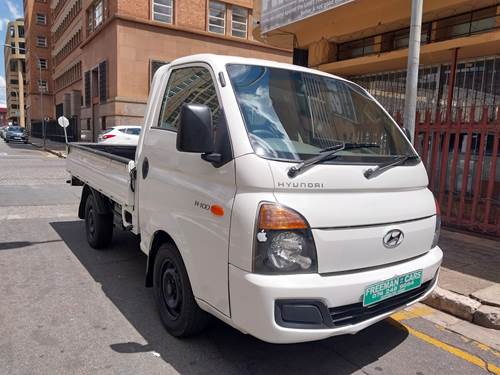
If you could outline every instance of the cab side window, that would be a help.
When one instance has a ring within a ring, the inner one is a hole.
[[[206,104],[211,110],[213,120],[216,124],[221,112],[215,86],[210,73],[206,68],[198,67],[191,67],[177,69],[172,72],[169,79],[162,102],[159,120],[158,127],[174,131],[178,129],[180,111],[183,104],[187,103]]]

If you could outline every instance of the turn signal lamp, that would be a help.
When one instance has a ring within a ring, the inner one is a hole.
[[[296,212],[278,205],[270,204],[262,204],[260,210],[258,228],[262,230],[275,230],[298,229],[307,229],[308,226],[304,219]]]

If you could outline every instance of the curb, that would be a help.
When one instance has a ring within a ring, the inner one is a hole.
[[[476,300],[466,296],[437,287],[435,289],[427,299],[423,301],[423,303],[442,311],[446,312],[462,319],[487,328],[498,330],[500,330],[500,308],[484,304]]]
[[[45,151],[52,154],[57,156],[61,158],[66,158],[66,154],[61,151],[52,150],[47,148],[46,147],[44,151]],[[42,146],[39,145],[34,143],[29,142],[31,145],[40,149],[42,149]]]

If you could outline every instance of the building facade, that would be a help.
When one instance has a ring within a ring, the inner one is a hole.
[[[27,109],[28,125],[32,122],[39,122],[43,119],[54,119],[55,113],[53,94],[52,68],[51,53],[52,48],[50,28],[51,20],[50,3],[46,0],[24,0],[24,6],[26,37],[26,73],[28,85],[27,90]]]
[[[282,61],[291,61],[291,50],[266,45],[254,39],[252,32],[253,18],[252,14],[253,0],[230,0],[226,1],[196,0],[152,0],[130,1],[106,0],[51,0],[50,5],[49,69],[51,76],[48,86],[47,97],[52,95],[52,117],[63,116],[78,119],[78,132],[83,140],[93,141],[101,131],[114,125],[131,124],[142,124],[144,112],[152,76],[158,67],[179,57],[197,53],[215,53],[264,58]]]
[[[26,71],[25,40],[24,19],[18,19],[7,23],[7,28],[4,51],[5,74],[6,84],[7,110],[7,118],[14,123],[24,127],[25,125],[25,110],[26,84],[25,71]]]
[[[500,2],[491,0],[424,0],[420,40],[420,64],[417,93],[417,120],[414,145],[421,157],[429,175],[429,187],[435,195],[445,224],[500,237],[500,119],[498,115],[500,103]],[[292,39],[294,48],[294,62],[351,79],[364,87],[401,123],[404,109],[411,9],[411,1],[403,0],[374,1],[370,0],[261,0],[254,11],[260,22],[255,32],[256,37],[271,45],[284,46]],[[333,105],[322,101],[321,106]]]
[[[409,36],[410,2],[399,0],[376,2],[365,0],[356,1],[340,0],[334,2],[322,1],[327,5],[320,7],[321,1],[306,1],[301,12],[288,12],[297,7],[297,0],[269,0],[261,11],[261,27],[259,31],[272,42],[273,35],[288,33],[295,35],[296,54],[301,55],[306,65],[328,72],[350,78],[369,89],[393,115],[403,111]],[[486,0],[475,1],[457,0],[425,0],[422,27],[418,102],[417,106],[420,111],[430,111],[434,115],[449,108],[455,117],[458,108],[468,109],[485,105],[491,107],[490,116],[496,116],[494,110],[500,103],[500,66],[497,56],[500,52],[500,8],[498,1]]]

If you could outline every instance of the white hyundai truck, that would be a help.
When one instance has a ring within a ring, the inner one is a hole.
[[[95,249],[105,248],[111,243],[113,230],[128,230],[140,236],[140,249],[147,255],[146,286],[152,287],[162,322],[169,333],[181,337],[199,333],[211,314],[241,331],[271,343],[291,343],[317,340],[340,334],[353,334],[428,296],[436,285],[443,253],[437,245],[440,228],[440,217],[424,166],[402,130],[366,90],[347,80],[303,67],[267,61],[205,54],[181,58],[159,69],[153,79],[138,146],[70,143],[67,164],[73,185],[83,185],[78,217],[85,220],[87,241]]]

